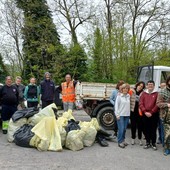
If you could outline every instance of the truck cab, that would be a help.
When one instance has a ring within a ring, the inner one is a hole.
[[[155,91],[159,91],[159,88],[161,83],[166,81],[167,77],[170,76],[170,67],[164,66],[160,66],[146,65],[148,66],[144,66],[138,67],[137,83],[139,81],[145,81],[143,82],[147,83],[147,81],[152,80],[155,82]]]

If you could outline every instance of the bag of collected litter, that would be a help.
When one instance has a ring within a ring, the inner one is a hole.
[[[66,136],[67,134],[65,128],[67,125],[68,124],[68,120],[66,118],[60,117],[57,119],[57,123],[59,131],[61,138],[61,143],[63,147],[65,144]]]
[[[99,124],[97,119],[96,118],[92,118],[90,122],[95,128],[98,132],[101,128]]]
[[[23,147],[31,147],[29,144],[31,139],[34,135],[34,133],[30,130],[34,127],[33,126],[26,124],[24,125],[19,129],[15,132],[14,137],[14,141],[16,145]]]
[[[51,104],[43,109],[41,110],[39,110],[41,111],[28,119],[28,123],[34,126],[38,123],[45,117],[55,117],[54,109],[57,109],[56,105],[54,104],[55,103]]]
[[[75,119],[72,114],[72,110],[69,109],[68,111],[63,113],[62,116],[63,118],[67,118],[69,120],[73,119],[74,121]]]
[[[73,151],[77,151],[83,149],[83,139],[85,135],[85,132],[81,130],[73,130],[71,131],[67,134],[65,147]]]
[[[62,150],[61,139],[59,131],[55,117],[55,116],[51,117],[46,117],[41,120],[32,130],[32,131],[35,135],[30,142],[30,145],[36,147],[37,147],[38,150],[44,151],[48,150],[53,151],[60,151]]]
[[[92,120],[91,122],[81,122],[79,123],[81,130],[85,132],[85,137],[84,135],[83,142],[84,146],[93,146],[91,145],[95,142],[97,131],[94,125],[93,124]]]
[[[35,114],[39,112],[38,108],[30,107],[32,108],[26,108],[22,110],[18,110],[13,114],[12,118],[13,122],[14,122],[22,118],[27,118],[31,117]]]
[[[83,101],[81,100],[76,100],[75,105],[78,110],[84,109],[83,108]]]
[[[20,129],[20,127],[27,123],[27,119],[26,118],[22,118],[18,120],[19,121],[13,122],[12,119],[10,119],[8,129],[7,138],[9,142],[13,142],[14,138],[14,136],[13,136],[15,132],[19,129]]]
[[[76,130],[80,129],[80,126],[77,124],[80,122],[76,122],[74,119],[70,119],[72,120],[69,120],[67,125],[66,128],[65,127],[67,134],[69,131]]]

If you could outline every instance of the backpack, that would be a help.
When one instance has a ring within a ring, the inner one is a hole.
[[[28,98],[37,98],[37,86],[35,85],[29,85],[28,88],[28,93],[27,91],[28,95],[27,94]]]

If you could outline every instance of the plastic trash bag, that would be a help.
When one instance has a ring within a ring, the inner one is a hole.
[[[80,122],[80,124],[79,124],[81,128],[81,130],[85,132],[85,135],[83,139],[83,145],[86,146],[92,146],[95,141],[97,133],[97,131],[94,125],[93,126],[94,121],[90,121],[92,122]]]
[[[65,147],[73,151],[77,151],[83,149],[84,145],[83,147],[83,139],[85,135],[85,132],[81,130],[73,130],[71,131],[67,134]]]
[[[65,129],[68,134],[69,131],[76,130],[80,129],[80,126],[77,124],[80,122],[76,122],[74,119],[70,119],[72,120],[69,120],[67,125]]]
[[[28,123],[34,126],[38,123],[45,117],[55,117],[55,114],[53,108],[57,109],[56,105],[54,103],[52,104],[51,104],[43,109],[41,110],[40,111],[40,112],[33,116],[28,119]]]
[[[83,101],[81,100],[76,100],[75,105],[78,110],[84,109],[83,108]]]
[[[12,118],[13,122],[14,122],[22,118],[27,118],[31,117],[35,114],[39,112],[38,108],[31,107],[33,108],[27,108],[22,110],[18,110],[13,114]]]
[[[66,137],[67,134],[65,129],[66,125],[67,127],[68,121],[66,118],[60,117],[57,119],[57,123],[59,131],[61,138],[61,143],[63,147],[65,145]]]
[[[58,127],[57,122],[54,116],[52,117],[46,117],[41,120],[32,130],[32,132],[37,136],[34,136],[30,142],[30,145],[36,147],[37,147],[38,150],[44,151],[48,150],[53,151],[61,151],[62,149],[61,141],[61,137],[59,132],[59,128]]]
[[[22,127],[20,126],[22,126],[27,123],[27,119],[26,118],[22,118],[18,120],[19,121],[13,122],[12,119],[10,119],[8,129],[7,138],[9,142],[13,142],[14,140],[14,136],[13,136],[16,131]]]
[[[31,139],[34,135],[34,133],[30,130],[34,127],[33,126],[26,124],[24,125],[19,129],[15,132],[14,137],[14,141],[16,145],[23,147],[31,147],[30,144],[29,145]]]
[[[92,118],[90,122],[95,128],[98,132],[101,128],[99,124],[97,119],[96,118]]]
[[[69,120],[73,119],[74,121],[75,119],[72,114],[72,110],[69,109],[68,111],[63,113],[62,116],[62,117],[67,119]]]

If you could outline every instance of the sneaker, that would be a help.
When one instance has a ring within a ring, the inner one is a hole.
[[[151,145],[149,144],[147,144],[142,148],[147,149],[151,147]]]
[[[152,146],[153,150],[157,150],[156,144],[152,144]]]
[[[123,142],[117,145],[121,148],[125,148],[125,146]]]
[[[169,149],[165,149],[164,154],[166,156],[170,154],[170,150]]]
[[[143,145],[142,140],[139,140],[139,145],[142,146]]]
[[[7,130],[2,130],[3,134],[7,134]]]
[[[136,144],[135,143],[135,139],[132,139],[131,142],[132,145]]]
[[[128,143],[124,141],[124,143],[123,141],[124,146],[128,146]]]

